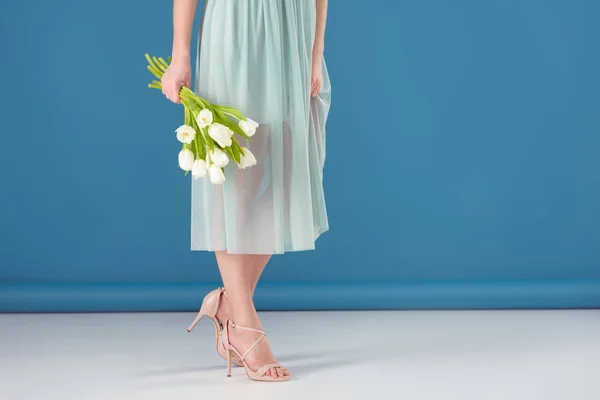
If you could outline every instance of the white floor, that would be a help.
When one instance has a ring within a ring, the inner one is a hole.
[[[262,313],[261,318],[278,358],[294,373],[294,380],[286,383],[259,383],[248,380],[241,368],[235,368],[232,378],[227,378],[225,364],[214,349],[214,330],[209,320],[204,319],[190,335],[185,330],[193,317],[191,313],[95,314],[0,314],[0,400],[59,399],[63,400],[202,399],[258,399],[262,400],[361,399],[387,398],[413,400],[427,399],[438,400],[600,400],[600,310],[575,311],[412,311],[382,312],[292,312]]]

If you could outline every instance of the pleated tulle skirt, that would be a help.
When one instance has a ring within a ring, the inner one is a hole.
[[[212,185],[208,179],[192,180],[191,250],[226,250],[230,253],[245,254],[271,254],[314,249],[316,239],[329,228],[322,182],[325,157],[325,125],[330,105],[330,83],[326,67],[323,60],[323,83],[320,95],[311,98],[312,50],[315,33],[316,13],[315,0],[205,0],[199,35],[199,46],[195,84],[195,92],[215,103],[239,108],[246,116],[261,124],[251,142],[238,138],[255,154],[258,164],[242,171],[232,162],[225,169],[226,180],[223,185]]]

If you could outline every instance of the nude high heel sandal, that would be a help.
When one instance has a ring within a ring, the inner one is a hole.
[[[205,296],[202,302],[202,305],[195,319],[188,328],[187,331],[191,332],[203,316],[209,317],[213,321],[215,328],[215,339],[216,349],[218,353],[223,359],[227,360],[227,356],[228,352],[226,347],[224,347],[222,341],[219,340],[223,327],[221,321],[219,321],[216,315],[221,300],[221,296],[225,294],[224,288],[220,287],[212,291]],[[244,364],[236,357],[231,361],[236,365],[241,367]]]
[[[247,375],[251,379],[257,381],[275,382],[290,381],[290,375],[284,376],[276,376],[264,375],[270,368],[281,367],[283,366],[276,362],[263,365],[255,371],[252,370],[245,361],[246,356],[259,344],[261,340],[266,339],[266,336],[264,332],[259,330],[235,324],[229,318],[222,329],[221,338],[224,347],[228,349],[227,354],[227,376],[231,378],[231,365],[233,361],[233,357],[238,357],[242,362]],[[234,347],[230,344],[228,330],[229,324],[233,328],[252,332],[259,333],[260,337],[247,349],[243,355]]]

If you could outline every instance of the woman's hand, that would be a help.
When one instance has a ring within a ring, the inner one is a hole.
[[[170,100],[175,103],[181,103],[179,96],[179,92],[182,86],[185,86],[191,89],[191,66],[189,60],[179,59],[173,59],[163,76],[161,80],[163,94]]]
[[[312,70],[311,89],[310,93],[312,97],[317,96],[320,92],[322,84],[323,77],[322,72],[322,53],[318,52],[313,52]]]

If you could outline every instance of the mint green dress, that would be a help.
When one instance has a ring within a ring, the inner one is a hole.
[[[250,142],[239,138],[241,144],[246,145],[256,157],[257,165],[241,170],[231,161],[225,169],[226,180],[223,185],[212,185],[209,179],[192,179],[191,250],[225,251],[232,254],[271,254],[314,249],[316,239],[329,228],[323,187],[323,170],[325,159],[325,126],[330,106],[331,87],[324,59],[322,89],[318,96],[310,97],[312,69],[312,49],[315,35],[316,13],[315,0],[205,0],[198,41],[199,46],[194,89],[196,93],[215,103],[239,108],[245,115],[261,124]]]

